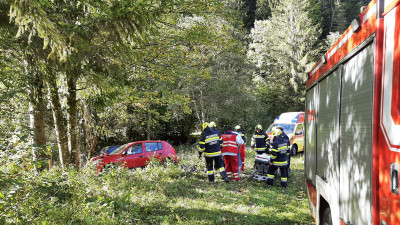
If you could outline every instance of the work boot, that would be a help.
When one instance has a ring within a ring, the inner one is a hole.
[[[227,175],[226,171],[224,170],[220,172],[221,175],[224,181],[228,183],[229,181],[229,177]]]
[[[226,183],[229,183],[230,180],[229,179],[226,175],[224,178],[223,178]]]

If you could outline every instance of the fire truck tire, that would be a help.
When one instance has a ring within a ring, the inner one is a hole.
[[[322,217],[321,224],[322,225],[332,225],[332,222],[331,211],[329,207],[327,207],[324,212]]]
[[[291,155],[293,155],[293,156],[298,154],[298,148],[296,144],[294,145],[292,145],[291,150]]]

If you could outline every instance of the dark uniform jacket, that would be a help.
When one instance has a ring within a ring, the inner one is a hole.
[[[287,154],[289,157],[291,153],[290,150],[290,142],[289,138],[286,133],[282,132],[282,134],[281,134],[285,140],[286,141],[289,143],[289,147],[287,153]]]
[[[221,154],[222,139],[219,131],[213,129],[209,127],[208,127],[206,128],[205,128],[200,139],[199,144],[199,155],[200,155],[204,152],[204,157],[209,157],[220,156]]]
[[[287,166],[288,162],[288,153],[290,145],[290,141],[289,143],[287,138],[285,138],[282,134],[275,137],[271,145],[271,154],[272,152],[271,161],[275,166]]]
[[[263,131],[262,131],[259,133],[258,134],[256,130],[256,132],[254,132],[252,139],[252,146],[250,147],[255,147],[255,151],[267,151],[267,149],[268,135]]]
[[[237,130],[236,132],[241,135],[241,137],[245,143],[246,141],[246,134],[241,130]]]

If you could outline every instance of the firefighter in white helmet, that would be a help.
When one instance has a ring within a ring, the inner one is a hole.
[[[290,162],[292,154],[291,149],[290,151],[290,147],[289,150],[287,153],[288,159],[287,171],[288,179],[290,176]],[[282,135],[285,140],[289,143],[289,147],[290,146],[290,140],[289,138],[284,131],[284,128],[281,126],[277,126],[276,129],[280,129],[282,131]]]
[[[279,168],[281,175],[281,186],[284,188],[288,187],[287,186],[287,174],[288,156],[287,154],[289,150],[290,144],[287,140],[282,134],[282,133],[281,129],[275,129],[272,134],[273,136],[273,141],[271,145],[271,152],[272,154],[270,162],[270,166],[268,170],[267,179],[267,184],[269,185],[273,185],[275,171]]]

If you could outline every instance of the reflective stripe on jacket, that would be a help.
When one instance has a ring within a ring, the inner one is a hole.
[[[281,135],[274,137],[274,138],[271,149],[272,156],[271,157],[271,161],[273,164],[274,165],[279,167],[282,166],[282,167],[288,165],[288,153],[290,145],[290,143],[287,138],[286,138],[282,135]]]
[[[217,131],[208,127],[207,127],[202,134],[202,135],[199,142],[199,152],[204,153],[205,158],[206,157],[210,157],[219,156],[221,155],[221,149],[220,145],[222,144],[222,139],[219,133],[219,131]]]
[[[245,142],[246,142],[246,134],[242,131],[241,130],[237,130],[236,132],[241,135],[242,140]]]
[[[238,153],[238,147],[236,141],[236,136],[239,134],[231,132],[227,132],[224,134],[222,134],[223,144],[222,150],[221,151],[223,156],[225,152],[226,153],[230,155],[233,155],[228,153],[234,153],[232,154],[237,155]]]
[[[262,151],[267,150],[267,146],[268,136],[264,131],[262,131],[259,133],[255,132],[252,137],[251,145],[253,148],[254,146],[256,151]]]

